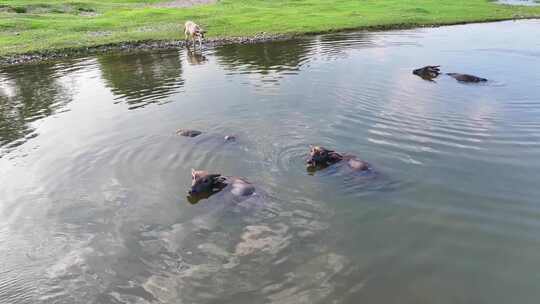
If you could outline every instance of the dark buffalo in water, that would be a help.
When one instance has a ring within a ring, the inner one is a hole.
[[[436,78],[441,74],[440,70],[440,66],[427,66],[413,70],[413,74],[418,76],[425,80],[432,81]],[[473,83],[486,82],[487,79],[479,77],[473,75],[456,73],[447,73],[445,74],[455,79],[460,82],[467,83]]]
[[[345,162],[347,167],[351,169],[356,172],[370,171],[371,169],[370,165],[366,162],[358,159],[357,157],[353,155],[341,154],[332,150],[329,150],[323,147],[317,146],[312,146],[310,149],[309,155],[306,161],[308,171],[313,172],[324,169],[334,164]]]
[[[176,132],[177,135],[188,137],[195,137],[200,135],[203,133],[200,131],[188,129],[178,129]]]
[[[236,136],[232,135],[226,135],[224,138],[225,141],[236,141]]]
[[[178,129],[176,132],[177,135],[187,137],[196,137],[202,134],[202,132],[197,130],[187,129]],[[227,135],[223,137],[224,141],[229,142],[233,142],[237,139],[235,135]]]
[[[230,194],[235,201],[240,201],[255,194],[255,186],[244,178],[231,176],[222,176],[221,174],[211,173],[201,170],[192,169],[192,182],[190,190],[188,192],[188,200],[192,203],[197,203],[199,200],[207,198],[217,193],[222,192]]]
[[[414,74],[420,77],[425,80],[431,81],[440,75],[440,66],[426,66],[421,68],[413,70],[413,74]]]

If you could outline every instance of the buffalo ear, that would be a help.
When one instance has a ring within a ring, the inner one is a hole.
[[[196,179],[197,175],[198,177],[198,172],[194,169],[192,167],[191,171],[192,179]]]

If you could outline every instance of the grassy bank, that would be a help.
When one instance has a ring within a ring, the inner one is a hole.
[[[250,36],[260,32],[290,34],[331,31],[343,29],[379,27],[410,27],[420,25],[434,25],[499,20],[517,18],[540,17],[540,7],[523,7],[498,5],[488,0],[291,0],[222,0],[215,4],[187,8],[155,7],[158,3],[167,1],[149,0],[145,1],[133,0],[0,0],[0,56],[91,46],[128,41],[182,39],[182,23],[189,18],[205,26],[210,37]]]

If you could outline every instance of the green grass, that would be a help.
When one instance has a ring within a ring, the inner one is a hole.
[[[499,20],[517,18],[540,18],[540,7],[523,7],[498,5],[488,0],[288,0],[221,0],[217,4],[185,8],[156,8],[151,5],[163,1],[113,0],[0,0],[0,56],[72,48],[77,48],[129,41],[183,39],[182,26],[184,21],[190,19],[203,25],[208,31],[208,37],[246,36],[262,32],[288,34],[309,33],[358,28],[383,28],[449,24]]]

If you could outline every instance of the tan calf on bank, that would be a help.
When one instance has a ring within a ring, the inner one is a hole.
[[[186,43],[189,38],[191,38],[194,48],[195,46],[195,38],[197,38],[200,47],[202,47],[202,39],[204,39],[204,37],[205,31],[198,25],[192,21],[186,21],[184,27],[185,27],[184,34],[185,32],[185,37]]]

